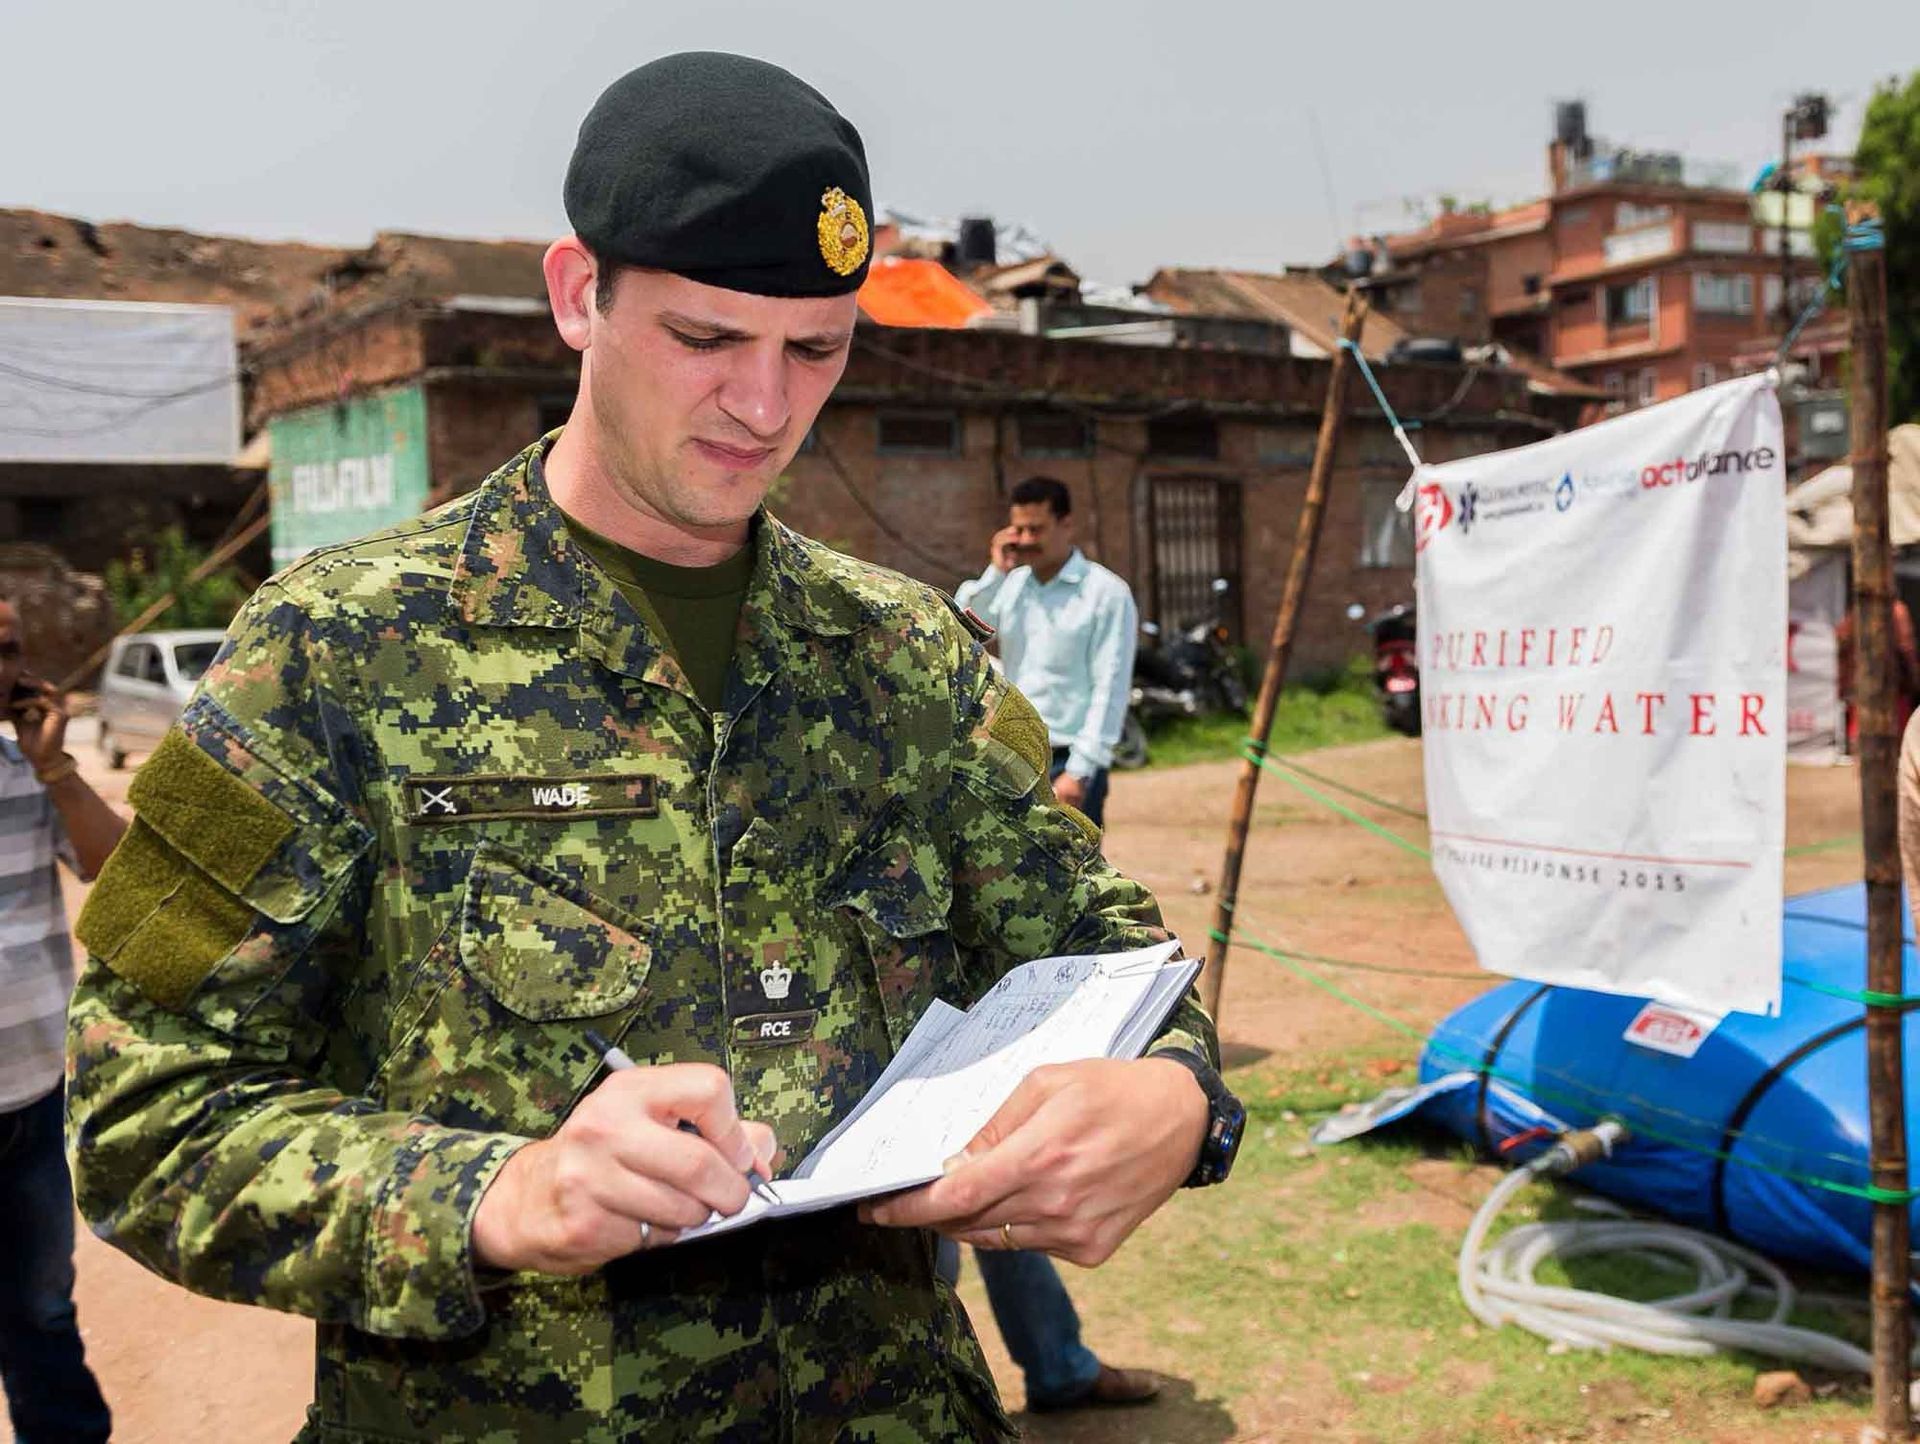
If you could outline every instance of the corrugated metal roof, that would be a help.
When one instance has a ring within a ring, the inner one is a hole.
[[[1322,352],[1335,350],[1346,294],[1317,275],[1305,272],[1265,273],[1226,270],[1166,268],[1156,273],[1142,291],[1182,314],[1235,316],[1281,322]],[[1360,348],[1370,361],[1382,361],[1393,345],[1410,334],[1390,317],[1370,313],[1363,327]]]

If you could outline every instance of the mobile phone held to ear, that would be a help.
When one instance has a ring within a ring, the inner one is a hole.
[[[6,700],[6,709],[9,715],[20,715],[31,705],[43,700],[45,684],[38,678],[30,674],[22,673],[15,681]]]

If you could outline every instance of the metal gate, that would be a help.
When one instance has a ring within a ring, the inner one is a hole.
[[[1148,521],[1152,563],[1150,616],[1167,632],[1209,617],[1215,609],[1213,582],[1223,577],[1230,586],[1219,606],[1219,619],[1235,643],[1241,639],[1241,489],[1238,481],[1193,477],[1152,477],[1148,497]]]

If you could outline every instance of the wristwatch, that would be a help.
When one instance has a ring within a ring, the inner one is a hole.
[[[1208,1126],[1195,1167],[1183,1183],[1184,1188],[1205,1187],[1223,1182],[1229,1175],[1240,1145],[1246,1119],[1245,1106],[1225,1085],[1218,1072],[1203,1059],[1184,1049],[1170,1048],[1149,1056],[1178,1063],[1192,1072],[1206,1096],[1209,1108]]]

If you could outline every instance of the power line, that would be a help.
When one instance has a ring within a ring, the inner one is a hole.
[[[81,394],[140,401],[168,401],[196,395],[238,383],[245,373],[244,369],[223,373],[217,378],[191,386],[158,392],[104,386],[36,371],[0,359],[0,375],[7,375],[34,385]]]
[[[936,557],[922,549],[889,524],[858,489],[825,436],[816,430],[815,439],[818,450],[847,494],[880,531],[916,558],[937,570],[936,574],[949,574],[956,570],[950,561]]]

